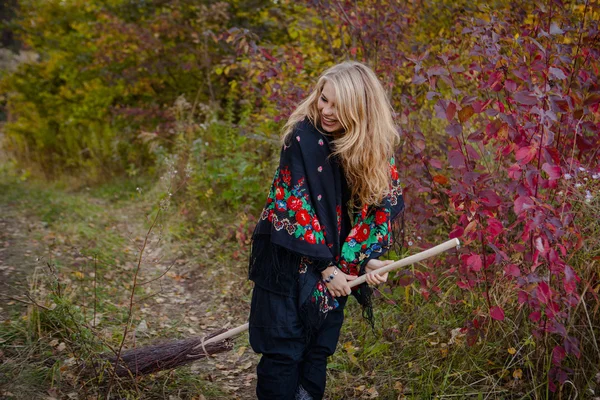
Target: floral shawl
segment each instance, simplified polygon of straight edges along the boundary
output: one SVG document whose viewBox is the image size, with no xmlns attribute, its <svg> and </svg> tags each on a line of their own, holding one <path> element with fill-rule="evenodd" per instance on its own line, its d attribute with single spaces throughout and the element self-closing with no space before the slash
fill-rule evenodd
<svg viewBox="0 0 600 400">
<path fill-rule="evenodd" d="M 312 326 L 326 316 L 327 312 L 337 307 L 337 301 L 330 295 L 319 273 L 330 265 L 336 265 L 345 273 L 355 275 L 364 274 L 366 264 L 370 259 L 380 257 L 392 244 L 392 221 L 405 208 L 398 179 L 398 174 L 393 157 L 390 163 L 390 193 L 379 206 L 366 206 L 354 215 L 344 236 L 342 231 L 343 213 L 347 208 L 343 201 L 343 171 L 338 160 L 331 155 L 330 137 L 319 132 L 309 120 L 305 119 L 297 125 L 288 143 L 283 146 L 278 167 L 266 203 L 254 232 L 250 263 L 249 276 L 257 285 L 281 294 L 297 297 L 299 310 L 307 323 Z M 371 291 L 366 283 L 353 290 L 353 294 L 363 307 L 363 314 L 373 323 L 370 297 Z"/>
</svg>

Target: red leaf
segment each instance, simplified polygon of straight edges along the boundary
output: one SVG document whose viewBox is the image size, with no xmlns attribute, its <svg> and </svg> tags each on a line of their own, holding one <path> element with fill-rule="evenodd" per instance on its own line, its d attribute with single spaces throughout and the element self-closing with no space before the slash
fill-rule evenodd
<svg viewBox="0 0 600 400">
<path fill-rule="evenodd" d="M 501 198 L 497 195 L 495 191 L 488 189 L 489 190 L 485 190 L 480 193 L 480 199 L 483 204 L 490 207 L 495 207 L 501 204 Z"/>
<path fill-rule="evenodd" d="M 508 91 L 510 92 L 514 92 L 517 88 L 517 84 L 513 80 L 507 79 L 505 82 L 505 86 Z"/>
<path fill-rule="evenodd" d="M 517 160 L 520 164 L 524 165 L 528 163 L 535 157 L 537 149 L 533 146 L 525 146 L 518 149 L 515 154 Z"/>
<path fill-rule="evenodd" d="M 485 110 L 492 102 L 492 100 L 485 101 L 487 102 L 477 101 L 473 102 L 473 109 L 475 113 L 479 113 Z"/>
<path fill-rule="evenodd" d="M 550 75 L 556 78 L 557 79 L 563 80 L 567 78 L 567 77 L 564 72 L 560 68 L 550 67 L 549 70 Z"/>
<path fill-rule="evenodd" d="M 516 163 L 512 165 L 507 169 L 509 177 L 512 179 L 519 179 L 521 176 L 521 167 L 519 166 L 520 165 Z"/>
<path fill-rule="evenodd" d="M 443 119 L 446 115 L 447 101 L 442 99 L 439 99 L 434 106 L 434 110 L 437 118 Z"/>
<path fill-rule="evenodd" d="M 416 85 L 419 85 L 427 81 L 425 77 L 423 75 L 419 74 L 415 74 L 412 79 L 412 83 Z"/>
<path fill-rule="evenodd" d="M 414 152 L 417 154 L 422 153 L 425 148 L 426 144 L 424 140 L 417 139 L 412 142 Z"/>
<path fill-rule="evenodd" d="M 538 299 L 544 304 L 545 304 L 550 300 L 551 296 L 551 290 L 547 283 L 545 282 L 540 282 L 538 285 L 537 291 Z"/>
<path fill-rule="evenodd" d="M 467 258 L 466 262 L 469 267 L 471 267 L 472 270 L 476 272 L 481 270 L 483 263 L 482 265 L 482 260 L 480 255 L 478 254 L 472 254 Z"/>
<path fill-rule="evenodd" d="M 470 288 L 469 284 L 462 281 L 458 281 L 457 284 L 458 287 L 465 290 L 470 289 Z"/>
<path fill-rule="evenodd" d="M 275 62 L 279 61 L 278 60 L 268 53 L 268 51 L 263 48 L 260 49 L 260 50 L 263 55 L 264 56 L 270 61 Z"/>
<path fill-rule="evenodd" d="M 446 109 L 446 117 L 448 121 L 452 121 L 454 117 L 456 110 L 456 105 L 454 102 L 450 102 L 450 103 Z"/>
<path fill-rule="evenodd" d="M 440 75 L 447 76 L 449 75 L 449 73 L 447 69 L 443 67 L 439 66 L 433 66 L 427 70 L 427 74 L 430 76 Z"/>
<path fill-rule="evenodd" d="M 434 167 L 435 168 L 440 169 L 442 168 L 442 164 L 440 160 L 436 159 L 430 159 L 429 161 L 430 165 Z"/>
<path fill-rule="evenodd" d="M 452 137 L 456 137 L 460 135 L 462 132 L 462 127 L 460 124 L 456 123 L 450 123 L 445 129 L 448 134 Z"/>
<path fill-rule="evenodd" d="M 502 223 L 498 220 L 497 219 L 493 217 L 488 219 L 487 224 L 488 222 L 488 231 L 491 235 L 491 237 L 495 237 L 500 234 L 503 230 L 504 229 Z"/>
<path fill-rule="evenodd" d="M 510 265 L 505 266 L 504 270 L 506 275 L 514 277 L 519 277 L 520 275 L 520 270 L 517 265 L 513 264 L 508 264 Z"/>
<path fill-rule="evenodd" d="M 558 365 L 560 365 L 562 361 L 566 356 L 566 354 L 565 350 L 562 346 L 558 345 L 554 347 L 552 354 L 552 360 L 553 364 Z"/>
<path fill-rule="evenodd" d="M 532 199 L 528 196 L 519 196 L 514 202 L 514 210 L 517 215 L 521 214 L 522 212 L 534 207 L 534 204 Z"/>
<path fill-rule="evenodd" d="M 552 108 L 553 111 L 558 112 L 565 112 L 569 111 L 570 106 L 568 102 L 565 100 L 557 96 L 550 96 L 550 104 Z"/>
<path fill-rule="evenodd" d="M 460 110 L 458 114 L 459 116 L 459 120 L 463 123 L 467 121 L 475 112 L 474 108 L 469 105 L 464 107 Z"/>
<path fill-rule="evenodd" d="M 465 160 L 463 154 L 459 151 L 457 150 L 453 150 L 448 153 L 448 157 L 449 163 L 453 168 L 457 168 L 464 167 Z"/>
<path fill-rule="evenodd" d="M 490 314 L 491 318 L 496 319 L 494 320 L 503 321 L 505 317 L 505 316 L 504 312 L 502 308 L 498 306 L 493 306 L 490 310 Z"/>
<path fill-rule="evenodd" d="M 465 106 L 474 103 L 477 99 L 477 97 L 475 96 L 465 96 L 461 101 L 460 105 Z"/>
<path fill-rule="evenodd" d="M 555 180 L 561 177 L 561 170 L 560 166 L 555 165 L 551 165 L 545 162 L 542 166 L 542 170 L 546 172 L 549 176 L 550 181 L 551 180 Z"/>
<path fill-rule="evenodd" d="M 448 179 L 446 176 L 438 174 L 438 175 L 433 176 L 433 180 L 437 183 L 443 185 L 448 183 Z"/>
<path fill-rule="evenodd" d="M 525 91 L 522 91 L 514 93 L 514 98 L 518 103 L 526 105 L 533 105 L 537 104 L 538 100 L 531 92 Z"/>
<path fill-rule="evenodd" d="M 566 327 L 561 323 L 560 323 L 555 320 L 554 321 L 553 320 L 548 328 L 549 333 L 556 333 L 562 336 L 562 337 L 566 337 L 567 335 Z"/>
<path fill-rule="evenodd" d="M 533 322 L 538 322 L 541 318 L 541 312 L 539 311 L 534 311 L 529 314 L 529 319 Z"/>
<path fill-rule="evenodd" d="M 544 241 L 541 237 L 537 237 L 534 241 L 535 245 L 535 247 L 540 253 L 545 254 L 547 250 L 547 243 L 544 243 Z"/>
<path fill-rule="evenodd" d="M 580 358 L 579 340 L 575 337 L 571 336 L 567 336 L 564 341 L 564 345 L 565 351 L 569 354 L 573 355 L 578 358 Z"/>
<path fill-rule="evenodd" d="M 461 227 L 456 227 L 451 233 L 450 231 L 449 237 L 450 239 L 454 238 L 458 238 L 462 236 L 464 232 L 464 229 Z"/>
<path fill-rule="evenodd" d="M 594 105 L 600 103 L 600 94 L 596 93 L 589 95 L 585 100 L 583 104 L 585 106 L 589 106 Z"/>
<path fill-rule="evenodd" d="M 529 297 L 528 293 L 526 291 L 522 290 L 518 292 L 518 302 L 521 304 L 523 304 L 527 302 Z"/>
<path fill-rule="evenodd" d="M 565 265 L 564 272 L 565 276 L 565 280 L 566 282 L 570 282 L 577 278 L 577 276 L 573 269 L 568 265 Z"/>
</svg>

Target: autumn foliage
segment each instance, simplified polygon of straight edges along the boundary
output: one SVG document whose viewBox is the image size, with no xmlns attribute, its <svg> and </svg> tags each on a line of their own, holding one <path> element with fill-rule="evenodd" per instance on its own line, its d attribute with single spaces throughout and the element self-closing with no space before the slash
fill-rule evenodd
<svg viewBox="0 0 600 400">
<path fill-rule="evenodd" d="M 406 39 L 418 21 L 412 18 L 418 5 L 364 1 L 358 8 L 354 2 L 307 3 L 329 19 L 330 26 L 339 27 L 339 38 L 326 37 L 330 44 L 342 42 L 336 52 L 372 63 L 390 88 L 403 141 L 400 151 L 410 225 L 409 239 L 424 247 L 448 237 L 460 237 L 465 245 L 456 257 L 415 272 L 422 295 L 455 304 L 475 296 L 480 300 L 463 327 L 471 346 L 495 332 L 494 323 L 504 324 L 508 318 L 539 341 L 538 379 L 546 378 L 551 392 L 573 376 L 573 367 L 582 358 L 582 347 L 594 348 L 593 327 L 582 328 L 580 318 L 585 302 L 597 303 L 597 274 L 590 270 L 598 254 L 598 238 L 584 238 L 584 232 L 596 217 L 589 204 L 597 204 L 600 138 L 600 113 L 598 23 L 591 17 L 597 6 L 586 4 L 567 4 L 557 1 L 526 7 L 456 16 L 451 25 L 453 34 L 447 38 L 433 38 L 430 43 L 418 43 L 418 38 Z M 273 86 L 273 97 L 287 108 L 291 95 Z M 450 279 L 461 290 L 443 293 L 440 282 Z M 276 80 L 289 73 L 284 65 L 290 62 L 283 53 Z M 583 261 L 575 255 L 582 251 L 591 251 Z M 292 61 L 302 66 L 295 56 Z"/>
</svg>

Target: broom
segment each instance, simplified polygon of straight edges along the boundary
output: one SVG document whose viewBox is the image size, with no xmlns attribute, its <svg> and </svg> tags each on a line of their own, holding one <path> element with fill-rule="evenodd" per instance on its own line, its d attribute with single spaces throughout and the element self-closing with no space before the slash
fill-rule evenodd
<svg viewBox="0 0 600 400">
<path fill-rule="evenodd" d="M 229 339 L 249 329 L 250 324 L 246 323 L 235 328 L 226 331 L 222 330 L 203 337 L 198 337 L 132 349 L 124 352 L 118 361 L 115 356 L 106 358 L 116 367 L 116 375 L 121 376 L 131 375 L 137 376 L 177 367 L 211 355 L 230 350 L 233 346 Z M 455 238 L 424 251 L 397 261 L 377 270 L 378 275 L 384 273 L 419 262 L 453 248 L 460 247 L 460 241 Z M 366 276 L 363 275 L 348 283 L 351 288 L 366 282 Z"/>
</svg>

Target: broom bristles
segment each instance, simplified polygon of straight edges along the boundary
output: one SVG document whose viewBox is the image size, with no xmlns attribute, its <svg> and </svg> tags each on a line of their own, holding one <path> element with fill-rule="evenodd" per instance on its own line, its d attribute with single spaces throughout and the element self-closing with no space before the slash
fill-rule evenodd
<svg viewBox="0 0 600 400">
<path fill-rule="evenodd" d="M 149 346 L 131 349 L 122 353 L 118 362 L 115 354 L 107 357 L 108 361 L 114 366 L 116 365 L 116 372 L 117 376 L 138 376 L 160 371 L 174 368 L 208 356 L 229 350 L 233 347 L 232 341 L 226 340 L 207 344 L 202 347 L 204 341 L 225 331 L 223 330 L 213 333 L 203 338 L 198 337 L 171 342 L 161 343 Z"/>
</svg>

